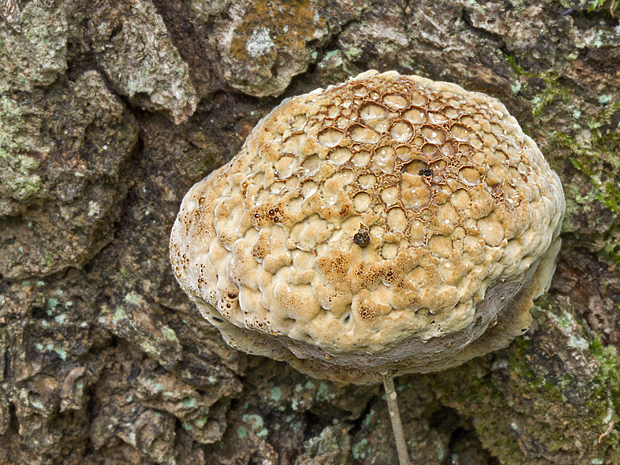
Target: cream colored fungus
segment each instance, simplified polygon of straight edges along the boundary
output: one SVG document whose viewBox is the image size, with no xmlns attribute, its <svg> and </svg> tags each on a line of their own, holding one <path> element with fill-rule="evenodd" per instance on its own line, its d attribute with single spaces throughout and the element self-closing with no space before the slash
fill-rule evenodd
<svg viewBox="0 0 620 465">
<path fill-rule="evenodd" d="M 367 72 L 341 85 L 285 100 L 255 127 L 237 157 L 195 185 L 185 197 L 171 235 L 171 259 L 178 282 L 234 348 L 291 362 L 303 372 L 340 381 L 379 382 L 378 374 L 388 370 L 395 373 L 435 371 L 464 362 L 469 358 L 504 346 L 529 327 L 531 299 L 547 289 L 559 245 L 558 235 L 565 206 L 561 183 L 535 145 L 501 103 L 485 94 L 468 92 L 456 85 L 395 73 Z"/>
</svg>

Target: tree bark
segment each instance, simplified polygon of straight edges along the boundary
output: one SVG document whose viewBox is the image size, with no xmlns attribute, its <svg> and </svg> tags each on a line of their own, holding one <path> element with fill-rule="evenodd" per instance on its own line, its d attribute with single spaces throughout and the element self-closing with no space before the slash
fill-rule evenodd
<svg viewBox="0 0 620 465">
<path fill-rule="evenodd" d="M 339 386 L 299 374 L 285 364 L 236 352 L 204 321 L 174 281 L 168 259 L 168 237 L 182 197 L 192 184 L 233 157 L 256 122 L 286 97 L 340 82 L 367 69 L 390 70 L 453 82 L 469 90 L 486 92 L 502 101 L 536 143 L 563 181 L 568 208 L 562 232 L 563 245 L 551 289 L 533 307 L 534 329 L 507 348 L 442 373 L 404 376 L 395 380 L 406 439 L 415 464 L 619 464 L 620 343 L 620 24 L 611 2 L 570 1 L 284 0 L 238 2 L 230 0 L 97 0 L 1 0 L 0 5 L 0 464 L 347 464 L 398 463 L 381 386 Z"/>
</svg>

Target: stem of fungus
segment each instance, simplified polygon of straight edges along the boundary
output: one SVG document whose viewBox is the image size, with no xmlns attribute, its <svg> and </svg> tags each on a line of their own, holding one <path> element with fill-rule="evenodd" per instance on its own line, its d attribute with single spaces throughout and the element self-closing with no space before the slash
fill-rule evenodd
<svg viewBox="0 0 620 465">
<path fill-rule="evenodd" d="M 408 453 L 401 421 L 397 399 L 397 394 L 394 387 L 393 377 L 391 373 L 384 373 L 382 376 L 388 405 L 389 413 L 394 433 L 400 465 L 411 465 Z"/>
</svg>

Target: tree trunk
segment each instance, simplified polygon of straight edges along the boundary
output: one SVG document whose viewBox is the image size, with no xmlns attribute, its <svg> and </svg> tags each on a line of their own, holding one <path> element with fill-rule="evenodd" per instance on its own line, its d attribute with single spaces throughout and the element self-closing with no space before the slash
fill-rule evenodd
<svg viewBox="0 0 620 465">
<path fill-rule="evenodd" d="M 334 84 L 367 69 L 392 70 L 457 83 L 468 90 L 481 91 L 500 99 L 536 143 L 563 181 L 568 207 L 562 234 L 563 244 L 551 289 L 532 308 L 535 327 L 505 350 L 472 360 L 464 366 L 434 374 L 405 376 L 395 380 L 406 439 L 415 464 L 619 464 L 620 343 L 620 26 L 613 0 L 545 1 L 263 0 L 240 2 L 229 0 L 96 0 L 0 0 L 0 464 L 9 464 L 362 464 L 398 462 L 381 386 L 340 386 L 301 375 L 285 364 L 233 351 L 201 316 L 176 284 L 168 260 L 168 237 L 183 196 L 193 183 L 233 157 L 257 121 L 286 97 Z"/>
</svg>

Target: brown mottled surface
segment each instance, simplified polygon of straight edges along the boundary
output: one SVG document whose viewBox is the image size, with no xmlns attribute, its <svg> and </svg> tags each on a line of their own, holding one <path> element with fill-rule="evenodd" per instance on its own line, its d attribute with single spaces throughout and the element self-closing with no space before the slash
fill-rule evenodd
<svg viewBox="0 0 620 465">
<path fill-rule="evenodd" d="M 371 70 L 339 85 L 288 99 L 261 120 L 236 158 L 192 187 L 185 198 L 171 234 L 171 259 L 176 278 L 209 322 L 218 328 L 231 346 L 250 353 L 287 360 L 309 374 L 341 382 L 378 382 L 386 369 L 395 374 L 438 371 L 503 347 L 529 327 L 531 300 L 549 286 L 565 204 L 560 180 L 503 105 L 481 93 L 470 93 L 455 85 L 392 72 L 379 74 Z M 368 242 L 358 246 L 354 237 L 367 230 Z M 295 359 L 318 359 L 319 364 Z M 503 313 L 522 315 L 511 319 Z"/>
<path fill-rule="evenodd" d="M 0 26 L 0 464 L 217 464 L 394 463 L 396 459 L 381 391 L 373 387 L 340 387 L 303 376 L 285 364 L 232 351 L 190 304 L 174 280 L 168 260 L 169 233 L 183 196 L 196 181 L 232 158 L 257 122 L 285 98 L 333 84 L 372 68 L 451 82 L 498 98 L 540 148 L 564 185 L 568 209 L 563 226 L 560 262 L 549 293 L 537 301 L 535 329 L 503 351 L 435 375 L 407 376 L 397 379 L 407 438 L 417 464 L 619 464 L 620 362 L 613 349 L 620 346 L 618 316 L 620 301 L 620 201 L 619 186 L 620 61 L 618 18 L 610 16 L 609 3 L 589 13 L 590 1 L 508 2 L 367 1 L 251 2 L 212 1 L 70 2 L 33 0 L 3 2 Z M 241 54 L 234 58 L 227 47 L 234 41 Z M 308 25 L 308 10 L 294 14 L 304 4 L 314 13 Z"/>
</svg>

